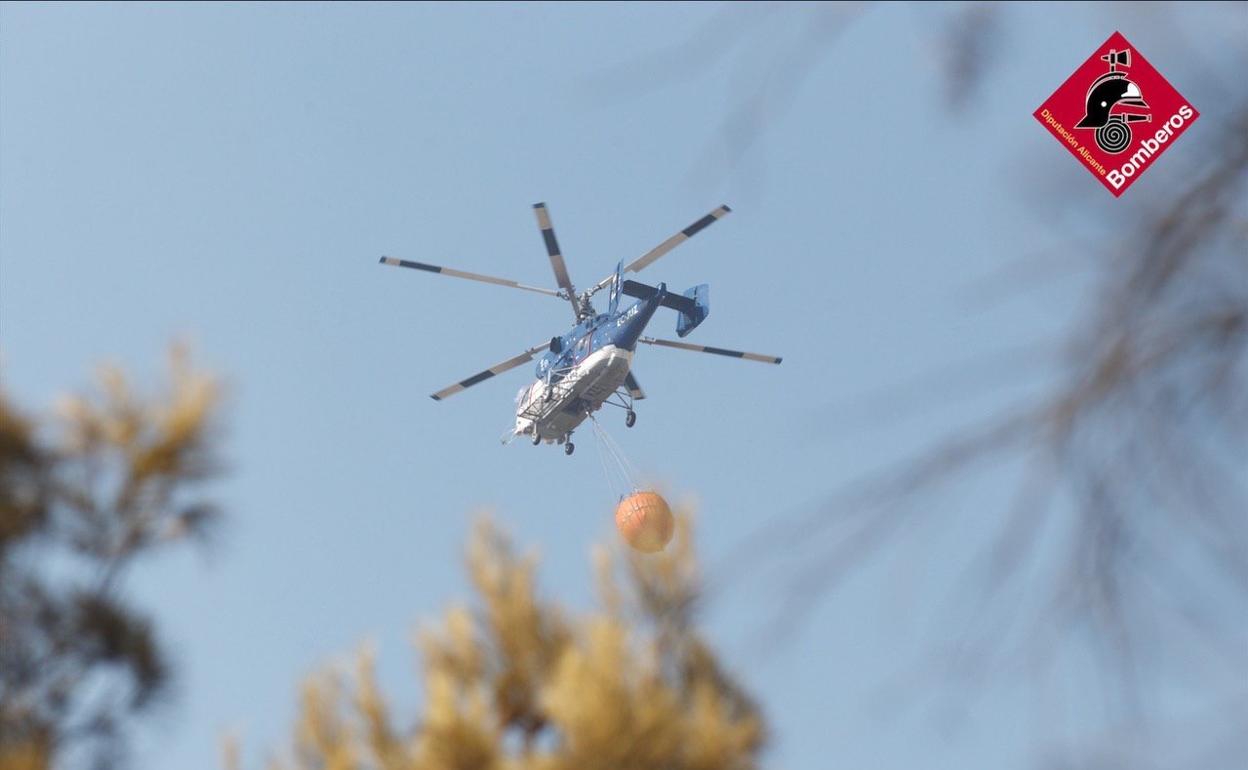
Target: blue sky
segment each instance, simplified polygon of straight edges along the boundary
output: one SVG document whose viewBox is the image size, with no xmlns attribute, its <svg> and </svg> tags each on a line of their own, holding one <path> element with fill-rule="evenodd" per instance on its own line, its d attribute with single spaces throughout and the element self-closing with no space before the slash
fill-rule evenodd
<svg viewBox="0 0 1248 770">
<path fill-rule="evenodd" d="M 1191 72 L 1156 17 L 1106 6 L 1025 6 L 1010 10 L 987 86 L 967 113 L 948 112 L 934 9 L 892 5 L 868 10 L 825 46 L 791 99 L 775 104 L 758 139 L 735 164 L 724 161 L 723 118 L 808 34 L 817 12 L 806 6 L 598 5 L 4 4 L 0 29 L 0 354 L 6 386 L 24 403 L 47 406 L 56 392 L 86 383 L 91 364 L 112 359 L 156 383 L 168 342 L 182 338 L 229 384 L 224 447 L 231 471 L 216 487 L 230 514 L 219 547 L 203 559 L 179 552 L 135 572 L 131 593 L 156 616 L 182 673 L 175 706 L 140 732 L 138 768 L 216 768 L 219 734 L 236 731 L 253 763 L 287 740 L 301 677 L 373 640 L 388 690 L 409 714 L 418 702 L 411 630 L 468 593 L 459 559 L 471 518 L 485 509 L 543 555 L 543 589 L 573 607 L 589 607 L 589 546 L 613 537 L 610 493 L 587 429 L 571 459 L 555 448 L 498 444 L 527 368 L 438 404 L 428 394 L 567 328 L 567 305 L 535 295 L 378 266 L 382 253 L 552 285 L 530 204 L 547 201 L 574 283 L 589 284 L 723 202 L 735 212 L 648 270 L 643 278 L 679 287 L 710 282 L 713 312 L 690 341 L 784 355 L 780 368 L 656 348 L 640 350 L 634 370 L 649 394 L 631 431 L 610 413 L 606 423 L 636 466 L 699 511 L 698 544 L 712 570 L 759 528 L 818 502 L 837 487 L 1042 384 L 1051 370 L 1042 354 L 985 379 L 974 362 L 1054 338 L 1084 295 L 1086 269 L 991 301 L 972 288 L 1019 258 L 1063 247 L 1081 223 L 1056 220 L 1036 199 L 1097 186 L 1030 114 L 1113 29 L 1120 29 L 1184 92 Z M 711 636 L 765 706 L 775 731 L 771 767 L 1025 768 L 1034 748 L 1078 730 L 1032 724 L 1033 700 L 1021 692 L 988 693 L 953 731 L 921 710 L 881 708 L 880 686 L 907 680 L 930 608 L 958 573 L 957 552 L 932 547 L 975 535 L 971 521 L 889 554 L 825 597 L 797 638 L 759 645 L 778 585 L 761 576 L 713 593 L 704 619 Z M 701 68 L 668 53 L 710 23 L 746 26 L 743 42 Z M 933 371 L 948 373 L 880 404 L 870 394 Z M 1009 468 L 981 480 L 975 495 L 989 502 L 1011 489 Z M 651 332 L 671 337 L 675 317 L 659 315 Z M 1166 184 L 1164 162 L 1136 186 Z M 1107 194 L 1087 196 L 1093 207 L 1124 207 Z"/>
</svg>

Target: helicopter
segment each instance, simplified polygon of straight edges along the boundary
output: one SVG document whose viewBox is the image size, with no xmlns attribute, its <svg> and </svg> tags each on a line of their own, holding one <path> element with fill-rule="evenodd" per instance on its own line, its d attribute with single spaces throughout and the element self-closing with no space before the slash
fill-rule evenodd
<svg viewBox="0 0 1248 770">
<path fill-rule="evenodd" d="M 514 426 L 503 435 L 504 444 L 519 436 L 527 436 L 533 444 L 561 444 L 566 455 L 573 454 L 572 432 L 604 404 L 624 409 L 626 428 L 636 424 L 635 402 L 647 397 L 631 368 L 638 343 L 780 365 L 781 357 L 648 337 L 642 332 L 661 306 L 677 312 L 676 334 L 683 339 L 709 315 L 709 284 L 699 284 L 679 294 L 669 290 L 664 282 L 654 286 L 623 278 L 626 274 L 639 272 L 732 211 L 723 204 L 626 265 L 621 259 L 613 273 L 579 293 L 572 283 L 545 203 L 536 203 L 533 208 L 559 290 L 533 286 L 502 278 L 386 256 L 381 257 L 380 263 L 543 294 L 570 302 L 575 323 L 568 331 L 532 347 L 515 356 L 431 394 L 437 402 L 532 360 L 540 352 L 534 380 L 518 391 Z M 592 296 L 609 289 L 607 312 L 599 314 L 591 303 Z M 638 300 L 625 308 L 620 307 L 624 295 Z"/>
</svg>

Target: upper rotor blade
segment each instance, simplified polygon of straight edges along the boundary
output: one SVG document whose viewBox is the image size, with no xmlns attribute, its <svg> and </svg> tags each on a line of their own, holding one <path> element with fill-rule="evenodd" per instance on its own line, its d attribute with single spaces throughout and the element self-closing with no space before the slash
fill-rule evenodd
<svg viewBox="0 0 1248 770">
<path fill-rule="evenodd" d="M 526 362 L 532 360 L 533 355 L 549 346 L 548 342 L 532 347 L 521 354 L 489 368 L 470 377 L 435 393 L 431 396 L 436 402 L 464 390 L 483 381 L 521 365 Z"/>
<path fill-rule="evenodd" d="M 726 215 L 732 211 L 728 205 L 722 205 L 703 217 L 669 238 L 636 260 L 626 266 L 622 272 L 638 272 L 659 259 L 676 247 Z M 608 276 L 593 287 L 592 291 L 597 292 L 610 284 L 615 276 Z"/>
<path fill-rule="evenodd" d="M 434 273 L 515 288 L 556 297 L 562 296 L 558 291 L 525 285 L 511 280 L 412 261 L 399 259 L 391 257 L 382 257 L 379 263 L 426 271 Z"/>
<path fill-rule="evenodd" d="M 647 344 L 715 354 L 773 364 L 781 364 L 782 358 L 778 357 L 701 345 L 658 339 L 642 336 L 639 341 Z"/>
<path fill-rule="evenodd" d="M 565 262 L 560 250 L 545 203 L 539 202 L 533 206 L 538 223 L 557 283 L 565 292 L 573 307 L 574 313 L 579 321 L 580 315 L 575 290 L 569 276 Z"/>
</svg>

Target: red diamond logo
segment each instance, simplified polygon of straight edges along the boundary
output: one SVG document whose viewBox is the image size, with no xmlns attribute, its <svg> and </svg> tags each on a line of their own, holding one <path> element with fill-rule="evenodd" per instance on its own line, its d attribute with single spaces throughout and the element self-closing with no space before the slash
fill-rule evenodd
<svg viewBox="0 0 1248 770">
<path fill-rule="evenodd" d="M 1086 168 L 1116 197 L 1126 191 L 1178 138 L 1199 117 L 1199 113 L 1120 33 L 1115 32 L 1032 114 Z"/>
</svg>

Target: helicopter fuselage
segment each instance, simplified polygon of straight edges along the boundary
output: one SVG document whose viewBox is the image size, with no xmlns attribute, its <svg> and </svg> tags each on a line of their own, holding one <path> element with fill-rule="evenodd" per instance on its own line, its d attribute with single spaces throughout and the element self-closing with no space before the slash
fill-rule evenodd
<svg viewBox="0 0 1248 770">
<path fill-rule="evenodd" d="M 536 379 L 518 393 L 514 436 L 527 435 L 539 442 L 561 442 L 590 415 L 621 390 L 629 373 L 638 340 L 667 295 L 666 286 L 660 283 L 657 293 L 618 312 L 595 315 L 582 321 L 565 334 L 552 340 L 552 349 L 542 356 L 536 367 Z"/>
</svg>

